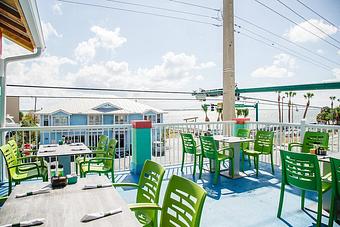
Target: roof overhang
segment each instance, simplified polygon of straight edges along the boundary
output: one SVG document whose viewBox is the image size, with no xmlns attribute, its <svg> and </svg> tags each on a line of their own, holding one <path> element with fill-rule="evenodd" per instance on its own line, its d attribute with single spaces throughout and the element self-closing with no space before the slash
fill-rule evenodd
<svg viewBox="0 0 340 227">
<path fill-rule="evenodd" d="M 37 5 L 35 0 L 0 0 L 0 29 L 4 37 L 32 52 L 36 49 L 45 49 L 45 46 Z"/>
</svg>

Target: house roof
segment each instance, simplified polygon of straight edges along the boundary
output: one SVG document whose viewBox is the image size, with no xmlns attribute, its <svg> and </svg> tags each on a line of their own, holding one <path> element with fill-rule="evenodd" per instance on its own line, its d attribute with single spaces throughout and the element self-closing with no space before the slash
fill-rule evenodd
<svg viewBox="0 0 340 227">
<path fill-rule="evenodd" d="M 49 104 L 42 107 L 42 110 L 38 111 L 37 114 L 50 114 L 62 111 L 71 114 L 132 114 L 137 113 L 142 114 L 147 112 L 152 111 L 156 113 L 165 113 L 161 110 L 138 102 L 128 100 L 118 99 L 64 99 L 53 104 L 54 105 Z M 100 107 L 104 104 L 109 104 L 113 106 L 112 110 L 108 109 L 104 110 Z"/>
<path fill-rule="evenodd" d="M 5 37 L 17 44 L 32 52 L 33 52 L 35 48 L 39 48 L 44 49 L 45 45 L 43 38 L 41 26 L 37 6 L 35 0 L 0 0 L 0 32 Z"/>
</svg>

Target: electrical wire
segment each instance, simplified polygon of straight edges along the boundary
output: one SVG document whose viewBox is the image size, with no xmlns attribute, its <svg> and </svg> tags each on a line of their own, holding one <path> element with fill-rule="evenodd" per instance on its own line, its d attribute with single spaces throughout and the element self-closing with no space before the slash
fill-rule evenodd
<svg viewBox="0 0 340 227">
<path fill-rule="evenodd" d="M 65 0 L 57 0 L 57 1 L 66 3 L 79 5 L 95 7 L 99 8 L 103 8 L 113 10 L 123 11 L 126 12 L 135 13 L 139 14 L 156 16 L 166 18 L 172 19 L 185 21 L 202 24 L 211 25 L 216 26 L 214 27 L 219 27 L 223 26 L 220 24 L 216 24 L 208 22 L 201 21 L 197 20 L 189 19 L 181 17 L 166 15 L 149 12 L 127 9 L 116 7 L 107 6 L 103 5 L 93 4 L 81 2 L 77 2 Z"/>
<path fill-rule="evenodd" d="M 333 23 L 329 20 L 318 13 L 310 7 L 308 6 L 304 3 L 299 0 L 295 0 L 298 2 L 306 8 L 310 10 L 312 12 L 317 15 L 321 18 L 323 19 L 330 24 L 335 27 L 339 27 Z"/>
<path fill-rule="evenodd" d="M 270 47 L 278 49 L 282 51 L 285 51 L 294 56 L 311 64 L 318 67 L 323 69 L 327 71 L 331 71 L 331 69 L 329 68 L 327 68 L 321 65 L 316 64 L 306 59 L 304 59 L 295 54 L 288 51 L 284 49 L 277 46 L 272 45 L 274 44 L 269 44 L 265 42 L 264 41 L 253 37 L 243 32 L 237 31 L 238 30 L 234 31 L 238 34 L 242 35 L 254 40 Z"/>
<path fill-rule="evenodd" d="M 340 41 L 337 40 L 325 32 L 317 26 L 312 23 L 306 18 L 297 12 L 286 4 L 280 0 L 275 0 L 278 2 L 293 13 L 299 17 L 304 20 L 309 24 L 320 31 L 321 32 L 327 36 L 334 41 L 340 44 Z M 336 27 L 337 29 L 337 26 Z"/>
<path fill-rule="evenodd" d="M 338 66 L 340 66 L 340 63 L 332 60 L 326 57 L 311 50 L 306 48 L 303 46 L 281 36 L 277 34 L 276 34 L 269 30 L 254 23 L 244 18 L 240 17 L 236 15 L 235 14 L 235 18 L 237 18 L 237 19 L 247 23 L 255 27 L 272 35 L 283 40 L 300 48 L 312 54 Z"/>
<path fill-rule="evenodd" d="M 201 17 L 206 18 L 208 18 L 218 20 L 218 18 L 207 15 L 196 13 L 189 12 L 187 11 L 183 11 L 166 8 L 154 6 L 142 4 L 137 3 L 133 3 L 121 1 L 115 0 L 103 0 L 109 2 L 113 2 L 121 4 L 137 6 L 147 8 L 160 10 L 164 10 L 165 11 L 179 13 L 184 14 Z"/>
<path fill-rule="evenodd" d="M 168 0 L 170 1 L 181 4 L 192 6 L 199 8 L 201 8 L 215 11 L 219 12 L 222 10 L 218 9 L 209 7 L 201 5 L 190 3 L 177 0 Z"/>
<path fill-rule="evenodd" d="M 326 68 L 328 68 L 328 70 L 332 70 L 330 69 L 332 68 L 326 65 L 321 62 L 317 61 L 313 59 L 308 56 L 301 54 L 296 51 L 289 48 L 280 44 L 265 37 L 249 29 L 243 27 L 239 25 L 235 24 L 235 26 L 244 30 L 259 37 L 272 43 L 272 46 L 276 45 L 280 46 L 293 53 L 295 53 L 295 55 L 300 57 L 301 58 L 308 59 L 308 62 L 314 64 L 318 64 L 316 65 L 322 66 Z"/>
<path fill-rule="evenodd" d="M 38 85 L 34 85 L 14 84 L 7 84 L 8 87 L 28 88 L 41 89 L 54 89 L 69 90 L 73 90 L 92 91 L 96 91 L 115 92 L 127 92 L 146 93 L 155 93 L 172 94 L 176 94 L 191 95 L 192 93 L 193 92 L 183 91 L 171 91 L 151 90 L 147 90 L 129 89 L 125 89 L 105 88 L 98 88 L 80 87 L 76 87 L 56 86 Z"/>
<path fill-rule="evenodd" d="M 307 32 L 314 35 L 315 36 L 319 38 L 330 45 L 338 49 L 340 49 L 340 47 L 336 45 L 335 45 L 322 37 L 318 35 L 303 27 L 296 22 L 285 16 L 279 12 L 270 7 L 262 2 L 258 0 L 253 0 L 256 2 L 266 8 L 275 13 L 281 17 L 296 25 Z"/>
</svg>

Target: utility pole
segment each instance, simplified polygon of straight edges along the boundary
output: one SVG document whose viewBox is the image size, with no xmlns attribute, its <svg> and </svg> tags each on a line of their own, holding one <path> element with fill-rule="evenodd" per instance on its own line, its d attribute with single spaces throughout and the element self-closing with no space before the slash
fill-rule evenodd
<svg viewBox="0 0 340 227">
<path fill-rule="evenodd" d="M 234 47 L 234 11 L 233 0 L 223 0 L 223 120 L 226 121 L 230 120 L 235 117 L 235 70 Z"/>
</svg>

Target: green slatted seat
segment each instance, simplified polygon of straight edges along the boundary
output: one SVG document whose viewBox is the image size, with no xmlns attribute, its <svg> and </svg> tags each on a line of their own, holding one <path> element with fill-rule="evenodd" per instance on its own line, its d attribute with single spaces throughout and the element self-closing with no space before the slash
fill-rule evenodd
<svg viewBox="0 0 340 227">
<path fill-rule="evenodd" d="M 132 207 L 131 205 L 130 207 L 132 210 L 137 212 L 141 210 L 161 210 L 160 223 L 159 227 L 168 227 L 172 226 L 185 227 L 196 227 L 200 226 L 201 215 L 206 197 L 206 191 L 197 184 L 185 178 L 179 176 L 173 175 L 170 180 L 168 185 L 166 191 L 164 198 L 163 206 L 161 207 L 156 204 L 146 203 L 140 204 L 136 204 Z"/>
<path fill-rule="evenodd" d="M 144 164 L 143 168 L 141 172 L 138 184 L 130 183 L 114 183 L 113 186 L 116 187 L 133 187 L 137 188 L 137 192 L 136 203 L 151 203 L 158 204 L 159 200 L 159 195 L 163 178 L 165 171 L 164 167 L 157 163 L 150 160 L 146 160 Z M 151 210 L 140 210 L 135 212 L 136 216 L 140 223 L 144 226 L 157 226 L 157 211 Z M 134 208 L 135 204 L 134 204 L 129 205 Z"/>
<path fill-rule="evenodd" d="M 113 139 L 112 138 L 109 142 L 107 150 L 102 157 L 97 156 L 93 158 L 90 158 L 86 160 L 83 160 L 80 164 L 80 176 L 85 178 L 87 173 L 97 173 L 101 174 L 102 173 L 108 175 L 110 172 L 112 177 L 112 181 L 114 184 L 114 162 L 116 150 L 117 140 Z"/>
<path fill-rule="evenodd" d="M 183 153 L 182 154 L 182 158 L 181 171 L 183 172 L 184 163 L 186 154 L 190 154 L 193 155 L 194 159 L 193 172 L 193 176 L 195 176 L 196 172 L 197 158 L 198 156 L 198 162 L 200 167 L 200 163 L 201 157 L 200 159 L 201 152 L 197 150 L 198 146 L 197 147 L 196 142 L 194 139 L 193 135 L 189 133 L 181 133 L 182 145 L 182 149 Z"/>
<path fill-rule="evenodd" d="M 101 135 L 99 138 L 97 145 L 97 147 L 93 147 L 89 146 L 90 149 L 93 150 L 93 153 L 95 157 L 104 157 L 107 150 L 108 137 L 105 135 Z M 76 173 L 78 173 L 78 168 L 82 162 L 88 161 L 91 159 L 85 156 L 81 156 L 83 157 L 77 157 L 75 161 L 76 163 Z"/>
<path fill-rule="evenodd" d="M 36 163 L 19 163 L 17 159 L 16 153 L 9 144 L 8 144 L 1 146 L 0 149 L 5 159 L 8 174 L 9 186 L 8 194 L 10 194 L 12 190 L 12 182 L 17 183 L 19 183 L 28 179 L 41 177 L 44 181 L 48 181 L 48 173 L 46 168 L 42 167 Z M 29 167 L 28 169 L 24 170 L 26 168 L 24 167 Z"/>
<path fill-rule="evenodd" d="M 322 194 L 330 189 L 331 185 L 321 180 L 319 163 L 316 155 L 309 154 L 305 153 L 299 153 L 281 150 L 280 154 L 282 163 L 282 176 L 280 198 L 277 216 L 279 219 L 281 216 L 282 210 L 285 190 L 285 186 L 288 185 L 301 189 L 301 209 L 304 209 L 305 193 L 306 191 L 310 191 L 317 192 L 318 196 L 317 223 L 317 227 L 321 227 L 322 207 Z"/>
<path fill-rule="evenodd" d="M 271 159 L 271 165 L 273 175 L 274 173 L 273 152 L 273 147 L 274 133 L 270 131 L 264 131 L 258 130 L 255 137 L 254 147 L 252 150 L 248 149 L 243 149 L 244 156 L 245 155 L 247 155 L 251 157 L 254 157 L 254 163 L 256 170 L 256 176 L 258 176 L 259 162 L 259 156 L 262 155 L 270 155 Z"/>
<path fill-rule="evenodd" d="M 231 166 L 228 168 L 231 168 L 232 177 L 233 177 L 234 159 L 234 152 L 233 148 L 229 147 L 225 147 L 217 151 L 216 142 L 213 137 L 214 136 L 200 136 L 201 150 L 202 152 L 200 164 L 200 173 L 199 178 L 201 179 L 203 167 L 203 158 L 208 158 L 210 161 L 213 160 L 215 161 L 215 174 L 213 182 L 213 184 L 217 184 L 218 182 L 218 178 L 220 174 L 220 164 L 226 160 L 229 159 L 231 162 Z M 225 152 L 228 151 L 228 153 Z M 219 153 L 222 152 L 224 153 Z"/>
<path fill-rule="evenodd" d="M 331 167 L 331 173 L 332 187 L 331 185 L 332 190 L 331 203 L 329 214 L 330 212 L 330 214 L 328 226 L 330 227 L 334 226 L 333 225 L 334 220 L 337 220 L 337 215 L 335 207 L 336 207 L 337 201 L 339 201 L 340 197 L 340 160 L 338 159 L 332 158 L 330 159 Z"/>
<path fill-rule="evenodd" d="M 329 139 L 329 134 L 326 132 L 314 132 L 306 131 L 304 135 L 303 143 L 290 143 L 288 149 L 290 152 L 293 148 L 298 147 L 299 147 L 303 153 L 310 153 L 310 149 L 311 149 L 315 146 L 313 145 L 317 145 L 326 149 L 328 149 Z"/>
</svg>

